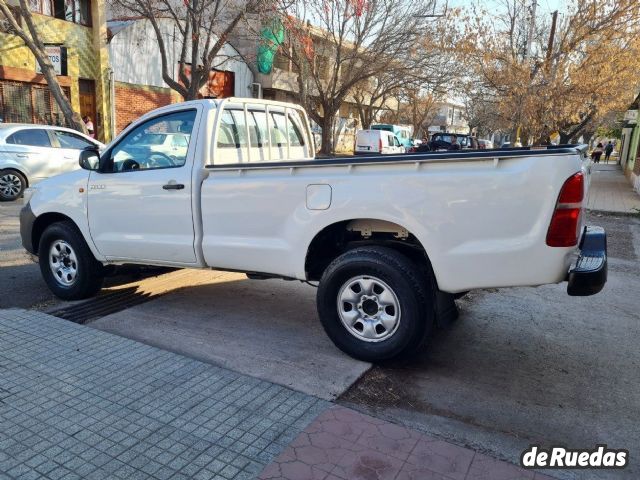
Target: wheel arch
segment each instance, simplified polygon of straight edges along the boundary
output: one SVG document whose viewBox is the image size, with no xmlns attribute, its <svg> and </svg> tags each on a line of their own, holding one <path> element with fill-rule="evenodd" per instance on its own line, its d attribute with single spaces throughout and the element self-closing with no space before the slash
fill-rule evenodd
<svg viewBox="0 0 640 480">
<path fill-rule="evenodd" d="M 319 280 L 325 270 L 333 260 L 343 253 L 358 246 L 371 245 L 377 245 L 386 246 L 402 253 L 423 266 L 426 272 L 432 274 L 437 284 L 437 279 L 427 250 L 414 233 L 409 229 L 395 222 L 387 220 L 374 218 L 352 218 L 335 222 L 324 227 L 313 237 L 306 250 L 305 261 L 304 265 L 306 278 L 310 280 Z"/>
<path fill-rule="evenodd" d="M 41 237 L 47 227 L 54 223 L 67 221 L 73 224 L 78 231 L 82 231 L 80 229 L 74 220 L 66 215 L 58 212 L 47 212 L 37 217 L 34 222 L 31 234 L 32 245 L 36 252 L 38 252 Z"/>
</svg>

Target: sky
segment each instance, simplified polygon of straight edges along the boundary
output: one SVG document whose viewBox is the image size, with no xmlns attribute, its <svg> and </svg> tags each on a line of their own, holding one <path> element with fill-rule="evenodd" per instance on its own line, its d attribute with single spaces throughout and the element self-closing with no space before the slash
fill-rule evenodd
<svg viewBox="0 0 640 480">
<path fill-rule="evenodd" d="M 565 0 L 537 0 L 537 10 L 536 15 L 542 15 L 549 14 L 557 9 L 561 13 L 566 11 L 568 2 Z M 478 2 L 478 0 L 448 0 L 449 7 L 466 7 Z M 500 6 L 501 1 L 491 0 L 485 0 L 480 2 L 490 11 L 492 7 L 497 8 Z M 440 5 L 447 3 L 447 0 L 439 0 Z M 527 3 L 532 3 L 533 0 Z"/>
</svg>

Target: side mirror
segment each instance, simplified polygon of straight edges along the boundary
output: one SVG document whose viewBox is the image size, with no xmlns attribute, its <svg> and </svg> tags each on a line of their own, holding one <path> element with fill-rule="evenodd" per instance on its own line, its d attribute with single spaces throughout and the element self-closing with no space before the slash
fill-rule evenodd
<svg viewBox="0 0 640 480">
<path fill-rule="evenodd" d="M 79 162 L 79 166 L 83 169 L 93 171 L 98 170 L 100 162 L 100 155 L 98 149 L 88 148 L 80 151 Z"/>
</svg>

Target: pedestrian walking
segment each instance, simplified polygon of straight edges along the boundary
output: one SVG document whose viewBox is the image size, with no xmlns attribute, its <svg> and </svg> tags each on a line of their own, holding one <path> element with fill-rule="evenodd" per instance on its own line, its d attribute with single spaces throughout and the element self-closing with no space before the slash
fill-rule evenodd
<svg viewBox="0 0 640 480">
<path fill-rule="evenodd" d="M 598 143 L 595 149 L 591 152 L 591 157 L 594 163 L 600 163 L 600 159 L 603 153 L 603 147 L 602 143 Z"/>
<path fill-rule="evenodd" d="M 92 122 L 90 117 L 88 116 L 84 116 L 83 120 L 85 124 L 88 134 L 91 138 L 95 138 L 95 132 L 93 122 Z"/>
<path fill-rule="evenodd" d="M 605 148 L 605 163 L 608 163 L 609 160 L 614 147 L 611 141 L 609 141 Z"/>
</svg>

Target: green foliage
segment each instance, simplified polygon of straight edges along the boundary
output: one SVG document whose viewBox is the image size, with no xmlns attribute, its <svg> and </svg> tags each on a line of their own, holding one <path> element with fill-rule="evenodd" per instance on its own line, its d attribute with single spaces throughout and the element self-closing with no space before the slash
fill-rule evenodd
<svg viewBox="0 0 640 480">
<path fill-rule="evenodd" d="M 598 127 L 594 135 L 597 138 L 613 138 L 620 139 L 622 134 L 621 127 L 616 127 L 603 125 Z"/>
</svg>

